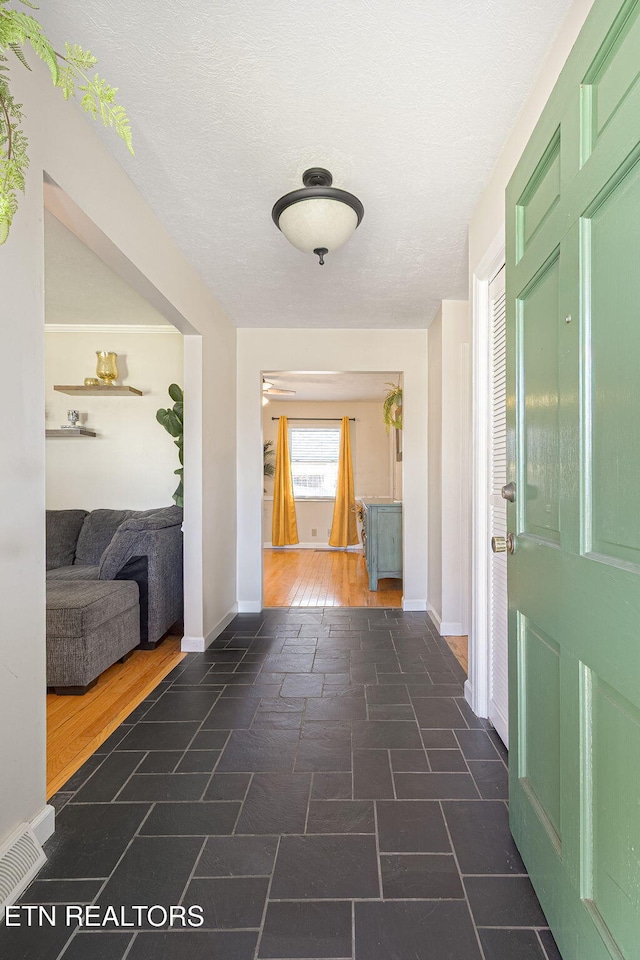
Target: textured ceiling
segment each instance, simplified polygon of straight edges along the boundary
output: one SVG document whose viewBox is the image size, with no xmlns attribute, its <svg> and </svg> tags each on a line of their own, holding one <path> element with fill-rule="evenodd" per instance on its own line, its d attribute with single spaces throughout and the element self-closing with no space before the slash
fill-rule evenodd
<svg viewBox="0 0 640 960">
<path fill-rule="evenodd" d="M 45 323 L 50 324 L 170 325 L 166 319 L 124 281 L 55 217 L 45 209 Z"/>
<path fill-rule="evenodd" d="M 251 0 L 55 0 L 38 11 L 58 46 L 67 39 L 87 45 L 100 59 L 100 70 L 118 87 L 132 119 L 137 157 L 131 158 L 109 130 L 99 132 L 237 326 L 424 327 L 431 321 L 440 299 L 467 297 L 466 236 L 471 213 L 571 0 Z M 292 248 L 271 222 L 271 206 L 280 195 L 301 185 L 301 173 L 310 165 L 326 166 L 334 175 L 334 185 L 355 193 L 365 204 L 365 218 L 352 239 L 320 268 L 316 259 Z"/>
<path fill-rule="evenodd" d="M 280 396 L 274 395 L 269 398 L 270 402 L 331 401 L 382 401 L 389 389 L 389 383 L 398 383 L 400 375 L 396 372 L 379 372 L 373 373 L 351 372 L 342 372 L 309 373 L 274 371 L 263 374 L 265 378 L 277 388 L 296 390 L 295 396 Z"/>
</svg>

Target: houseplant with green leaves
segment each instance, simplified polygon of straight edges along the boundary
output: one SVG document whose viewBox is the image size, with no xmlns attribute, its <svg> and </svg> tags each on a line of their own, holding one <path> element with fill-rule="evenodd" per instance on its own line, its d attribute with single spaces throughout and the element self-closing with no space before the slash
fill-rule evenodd
<svg viewBox="0 0 640 960">
<path fill-rule="evenodd" d="M 133 154 L 131 127 L 126 111 L 116 100 L 117 89 L 93 71 L 98 59 L 77 44 L 66 44 L 64 53 L 57 51 L 45 34 L 42 26 L 34 16 L 21 8 L 39 9 L 29 0 L 0 0 L 0 245 L 6 241 L 13 218 L 18 208 L 18 192 L 24 192 L 27 170 L 29 163 L 27 137 L 22 129 L 23 109 L 12 94 L 10 64 L 18 62 L 25 68 L 31 70 L 27 57 L 29 50 L 45 63 L 49 70 L 53 84 L 60 88 L 65 99 L 78 96 L 82 109 L 95 119 L 114 129 Z"/>
<path fill-rule="evenodd" d="M 156 419 L 174 439 L 174 443 L 178 449 L 180 467 L 173 472 L 179 477 L 179 484 L 171 497 L 179 507 L 184 507 L 183 468 L 183 408 L 184 397 L 182 388 L 173 382 L 168 389 L 169 396 L 174 402 L 172 407 L 158 409 L 156 413 Z"/>
<path fill-rule="evenodd" d="M 387 432 L 392 428 L 402 431 L 402 414 L 403 392 L 402 388 L 399 384 L 387 383 L 390 388 L 383 401 L 383 419 Z"/>
<path fill-rule="evenodd" d="M 275 456 L 274 441 L 270 440 L 263 443 L 263 469 L 264 477 L 272 479 L 275 474 Z"/>
</svg>

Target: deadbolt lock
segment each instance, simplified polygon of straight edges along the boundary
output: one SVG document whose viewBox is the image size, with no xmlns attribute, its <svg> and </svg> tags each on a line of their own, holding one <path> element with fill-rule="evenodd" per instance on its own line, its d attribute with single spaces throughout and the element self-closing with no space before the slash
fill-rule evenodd
<svg viewBox="0 0 640 960">
<path fill-rule="evenodd" d="M 492 537 L 491 542 L 491 548 L 494 553 L 498 553 L 507 552 L 511 555 L 515 553 L 515 536 L 510 532 L 505 539 L 505 537 Z"/>
</svg>

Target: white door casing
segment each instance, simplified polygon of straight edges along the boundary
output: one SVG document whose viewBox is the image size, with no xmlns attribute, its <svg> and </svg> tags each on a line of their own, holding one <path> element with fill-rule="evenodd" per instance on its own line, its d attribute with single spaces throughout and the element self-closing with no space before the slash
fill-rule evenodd
<svg viewBox="0 0 640 960">
<path fill-rule="evenodd" d="M 506 339 L 505 268 L 503 267 L 489 285 L 489 336 L 488 445 L 488 499 L 489 525 L 491 536 L 507 538 L 507 518 L 506 501 L 502 498 L 501 489 L 507 480 L 506 451 Z M 488 641 L 489 693 L 488 716 L 504 743 L 508 746 L 508 695 L 507 552 L 490 554 L 488 569 Z"/>
<path fill-rule="evenodd" d="M 470 595 L 471 619 L 469 637 L 469 675 L 465 685 L 465 697 L 477 716 L 487 718 L 489 713 L 490 674 L 489 623 L 491 540 L 489 445 L 491 363 L 490 346 L 492 322 L 489 291 L 490 284 L 504 266 L 505 262 L 504 226 L 502 226 L 487 249 L 474 271 L 472 290 L 472 354 L 473 358 L 472 419 L 472 448 L 471 586 Z"/>
</svg>

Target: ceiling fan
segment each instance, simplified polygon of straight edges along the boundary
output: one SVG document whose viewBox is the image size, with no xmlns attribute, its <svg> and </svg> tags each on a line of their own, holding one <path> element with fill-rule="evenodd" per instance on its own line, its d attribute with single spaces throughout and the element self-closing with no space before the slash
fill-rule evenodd
<svg viewBox="0 0 640 960">
<path fill-rule="evenodd" d="M 262 387 L 263 395 L 270 396 L 289 396 L 297 394 L 295 390 L 282 389 L 275 387 L 273 383 L 263 378 L 262 383 Z"/>
</svg>

